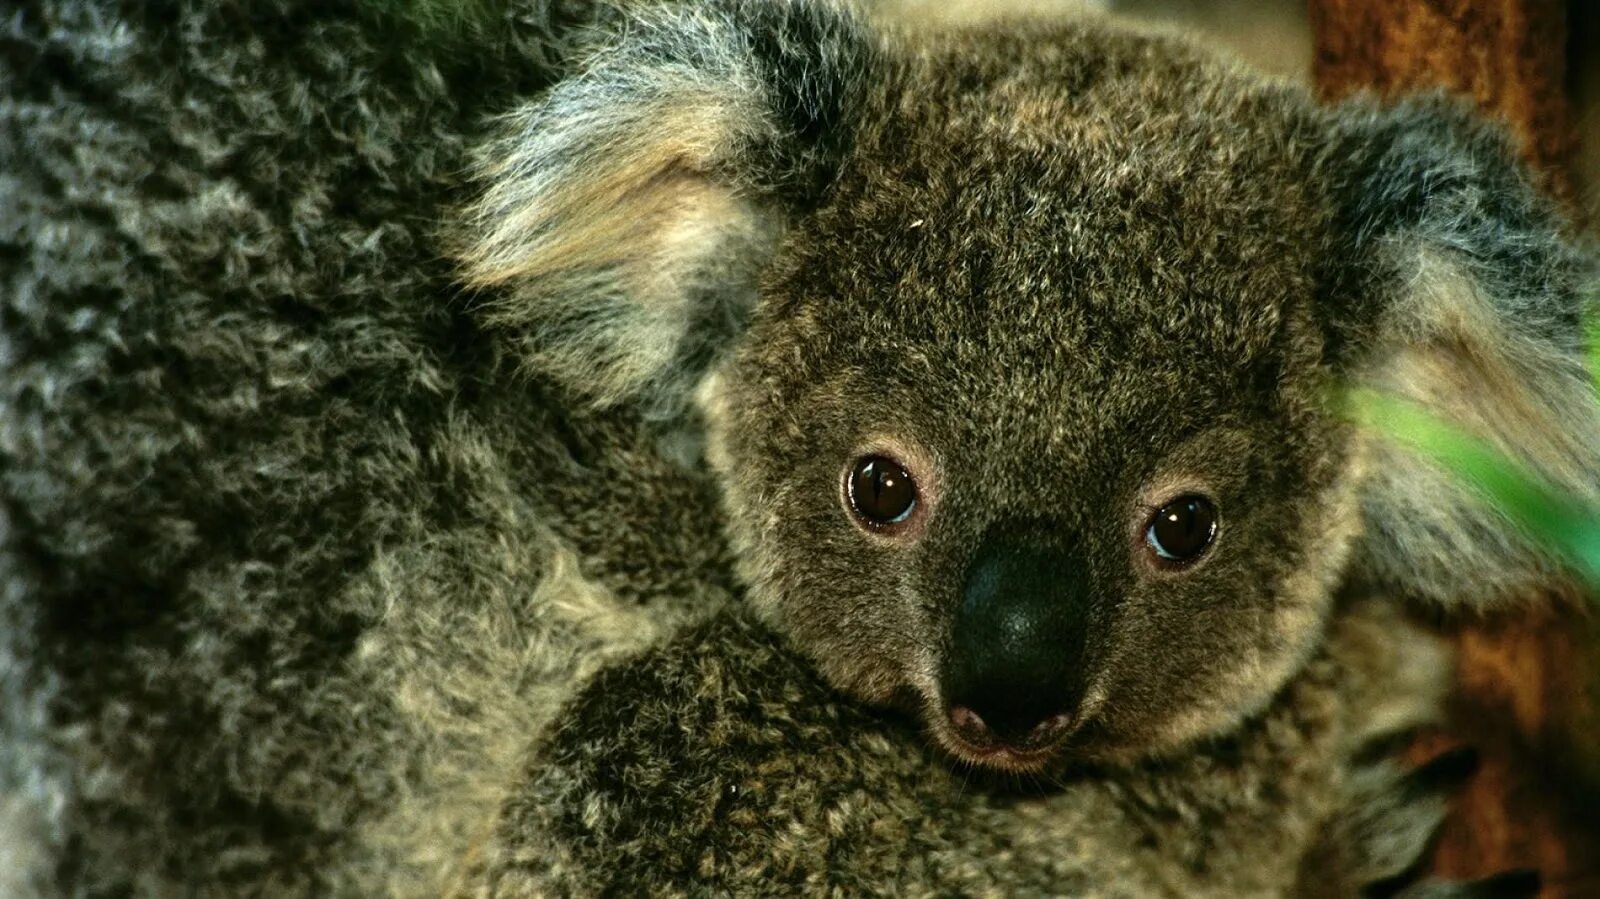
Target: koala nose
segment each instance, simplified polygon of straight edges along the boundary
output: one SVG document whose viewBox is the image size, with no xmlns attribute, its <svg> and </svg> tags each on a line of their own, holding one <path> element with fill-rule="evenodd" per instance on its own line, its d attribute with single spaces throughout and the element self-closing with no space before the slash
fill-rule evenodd
<svg viewBox="0 0 1600 899">
<path fill-rule="evenodd" d="M 1084 649 L 1090 614 L 1082 583 L 1082 567 L 1071 553 L 1028 542 L 1002 539 L 985 541 L 975 556 L 968 572 L 961 603 L 954 618 L 951 642 L 942 673 L 943 687 L 952 725 L 963 738 L 979 745 L 997 742 L 1026 747 L 1048 742 L 1065 730 L 1077 709 L 1084 687 Z"/>
</svg>

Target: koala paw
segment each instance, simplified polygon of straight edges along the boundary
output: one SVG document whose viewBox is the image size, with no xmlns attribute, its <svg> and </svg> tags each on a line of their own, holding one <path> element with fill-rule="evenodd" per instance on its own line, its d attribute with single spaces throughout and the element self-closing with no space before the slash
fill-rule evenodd
<svg viewBox="0 0 1600 899">
<path fill-rule="evenodd" d="M 1541 885 L 1536 871 L 1514 871 L 1479 880 L 1458 882 L 1421 878 L 1420 871 L 1447 812 L 1449 800 L 1470 778 L 1478 766 L 1478 752 L 1466 746 L 1444 751 L 1419 767 L 1408 768 L 1394 760 L 1392 750 L 1408 741 L 1409 733 L 1378 739 L 1357 755 L 1344 806 L 1326 821 L 1320 838 L 1301 863 L 1295 895 L 1307 899 L 1360 896 L 1376 899 L 1480 899 L 1536 896 Z"/>
<path fill-rule="evenodd" d="M 964 844 L 937 825 L 958 813 L 959 796 L 929 770 L 911 732 L 902 732 L 837 699 L 774 635 L 736 615 L 723 615 L 658 648 L 605 670 L 575 700 L 530 763 L 527 780 L 508 804 L 474 871 L 469 895 L 495 895 L 883 893 L 902 883 L 941 882 L 920 872 L 941 849 Z M 967 867 L 982 868 L 984 853 Z"/>
</svg>

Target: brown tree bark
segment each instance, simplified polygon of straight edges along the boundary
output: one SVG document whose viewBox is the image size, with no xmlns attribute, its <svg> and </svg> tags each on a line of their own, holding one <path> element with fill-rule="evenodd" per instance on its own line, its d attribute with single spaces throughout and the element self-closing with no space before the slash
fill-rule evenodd
<svg viewBox="0 0 1600 899">
<path fill-rule="evenodd" d="M 1416 756 L 1430 754 L 1443 739 L 1468 742 L 1483 752 L 1483 764 L 1446 824 L 1433 863 L 1437 874 L 1469 878 L 1517 868 L 1537 868 L 1545 879 L 1545 897 L 1600 897 L 1600 622 L 1576 599 L 1529 598 L 1529 608 L 1483 620 L 1445 625 L 1459 649 L 1457 686 L 1448 734 L 1415 747 Z M 1570 163 L 1576 143 L 1566 89 L 1567 11 L 1564 0 L 1309 0 L 1314 38 L 1314 76 L 1320 95 L 1331 100 L 1364 88 L 1386 96 L 1439 86 L 1473 97 L 1485 113 L 1505 120 L 1519 140 L 1525 157 L 1546 179 L 1547 186 L 1569 204 L 1573 199 Z"/>
<path fill-rule="evenodd" d="M 1486 113 L 1506 120 L 1520 141 L 1527 159 L 1551 180 L 1551 187 L 1566 200 L 1572 197 L 1570 164 L 1576 141 L 1565 87 L 1567 24 L 1566 0 L 1309 0 L 1314 39 L 1313 76 L 1320 93 L 1329 100 L 1363 88 L 1387 95 L 1441 86 L 1474 98 Z"/>
</svg>

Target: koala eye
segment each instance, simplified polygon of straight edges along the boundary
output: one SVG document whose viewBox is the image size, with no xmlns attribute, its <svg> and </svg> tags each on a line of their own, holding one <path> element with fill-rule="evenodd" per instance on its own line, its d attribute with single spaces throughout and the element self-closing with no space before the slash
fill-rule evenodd
<svg viewBox="0 0 1600 899">
<path fill-rule="evenodd" d="M 1145 534 L 1145 542 L 1159 558 L 1167 562 L 1189 562 L 1199 557 L 1211 544 L 1217 531 L 1218 515 L 1214 504 L 1203 496 L 1185 495 L 1167 503 L 1158 510 L 1148 525 Z"/>
<path fill-rule="evenodd" d="M 913 479 L 901 464 L 885 456 L 867 456 L 856 461 L 847 479 L 847 496 L 853 511 L 867 524 L 881 527 L 900 523 L 909 518 L 917 503 L 917 490 Z"/>
</svg>

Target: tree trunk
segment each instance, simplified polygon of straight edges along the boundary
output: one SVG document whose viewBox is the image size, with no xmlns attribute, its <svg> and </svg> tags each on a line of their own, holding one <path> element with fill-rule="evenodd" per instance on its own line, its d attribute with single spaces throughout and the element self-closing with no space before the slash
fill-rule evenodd
<svg viewBox="0 0 1600 899">
<path fill-rule="evenodd" d="M 1487 114 L 1506 120 L 1520 141 L 1526 158 L 1564 200 L 1572 197 L 1570 166 L 1576 142 L 1565 84 L 1566 67 L 1567 13 L 1565 0 L 1309 0 L 1314 41 L 1313 76 L 1319 91 L 1325 99 L 1335 99 L 1355 90 L 1372 89 L 1385 96 L 1440 86 L 1472 97 Z"/>
<path fill-rule="evenodd" d="M 1433 865 L 1440 876 L 1474 877 L 1516 868 L 1537 868 L 1545 879 L 1545 897 L 1600 896 L 1600 623 L 1576 600 L 1551 602 L 1531 596 L 1529 605 L 1549 612 L 1522 611 L 1447 627 L 1459 651 L 1457 690 L 1451 709 L 1450 735 L 1480 748 L 1484 763 L 1445 826 Z M 1570 166 L 1576 143 L 1566 89 L 1567 9 L 1562 0 L 1310 0 L 1316 87 L 1326 100 L 1367 88 L 1386 96 L 1440 86 L 1473 97 L 1484 112 L 1508 122 L 1525 155 L 1556 195 L 1571 205 L 1574 198 Z M 1416 747 L 1419 756 L 1439 747 L 1433 742 Z"/>
</svg>

